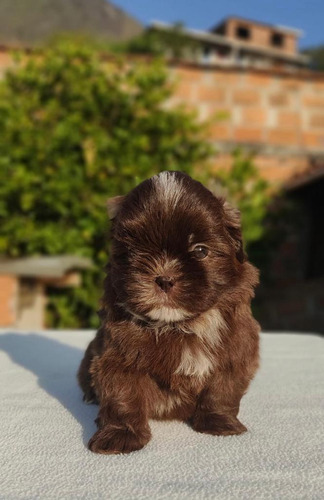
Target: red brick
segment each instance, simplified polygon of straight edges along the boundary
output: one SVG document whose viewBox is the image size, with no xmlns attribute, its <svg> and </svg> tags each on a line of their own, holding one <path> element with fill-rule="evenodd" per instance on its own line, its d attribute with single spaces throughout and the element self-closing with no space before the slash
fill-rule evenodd
<svg viewBox="0 0 324 500">
<path fill-rule="evenodd" d="M 313 89 L 317 92 L 323 92 L 324 94 L 324 78 L 318 80 L 313 82 Z"/>
<path fill-rule="evenodd" d="M 246 142 L 250 143 L 261 142 L 262 140 L 262 130 L 259 128 L 255 128 L 237 127 L 234 132 L 234 139 L 239 142 Z"/>
<path fill-rule="evenodd" d="M 193 95 L 194 86 L 190 83 L 183 81 L 181 81 L 176 85 L 175 90 L 175 94 L 181 98 L 185 100 L 190 99 L 194 96 Z"/>
<path fill-rule="evenodd" d="M 223 124 L 219 123 L 219 124 L 212 125 L 210 129 L 210 137 L 215 140 L 229 140 L 230 138 L 230 129 L 228 124 Z"/>
<path fill-rule="evenodd" d="M 283 127 L 288 127 L 293 128 L 300 127 L 301 121 L 301 117 L 299 113 L 290 111 L 280 111 L 279 113 L 278 111 L 278 116 L 277 120 L 278 126 Z"/>
<path fill-rule="evenodd" d="M 299 78 L 290 77 L 288 78 L 282 78 L 280 81 L 280 86 L 287 91 L 295 91 L 300 89 L 304 84 L 303 80 L 297 79 Z"/>
<path fill-rule="evenodd" d="M 288 104 L 289 102 L 288 92 L 278 92 L 271 94 L 269 97 L 269 104 L 273 106 L 284 106 Z"/>
<path fill-rule="evenodd" d="M 11 65 L 13 60 L 12 55 L 8 52 L 4 52 L 0 51 L 0 67 L 4 67 L 6 68 L 10 66 Z"/>
<path fill-rule="evenodd" d="M 324 107 L 324 94 L 322 97 L 320 94 L 320 96 L 313 94 L 308 94 L 310 95 L 306 95 L 303 99 L 303 103 L 305 106 L 314 107 Z"/>
<path fill-rule="evenodd" d="M 244 124 L 253 125 L 266 125 L 267 116 L 267 112 L 264 108 L 258 107 L 260 108 L 252 108 L 248 107 L 241 110 L 242 121 Z"/>
<path fill-rule="evenodd" d="M 324 146 L 324 133 L 308 132 L 303 132 L 302 135 L 302 142 L 305 147 L 314 148 L 318 148 L 316 149 L 322 148 L 323 150 Z"/>
<path fill-rule="evenodd" d="M 271 184 L 272 189 L 274 189 L 298 174 L 308 169 L 309 167 L 309 160 L 307 154 L 304 156 L 291 156 L 284 158 L 275 154 L 273 155 L 259 155 L 255 157 L 255 163 L 262 177 L 268 180 Z M 231 155 L 227 153 L 219 153 L 215 159 L 215 162 L 211 170 L 217 173 L 217 169 L 222 168 L 230 169 L 234 160 Z"/>
<path fill-rule="evenodd" d="M 310 121 L 310 126 L 316 128 L 324 128 L 324 113 L 321 114 L 313 115 L 312 114 Z"/>
<path fill-rule="evenodd" d="M 253 89 L 241 89 L 239 90 L 234 90 L 233 95 L 233 102 L 234 104 L 243 105 L 251 105 L 255 104 L 258 105 L 260 101 L 260 96 L 259 92 Z"/>
<path fill-rule="evenodd" d="M 215 87 L 200 86 L 198 90 L 198 99 L 205 101 L 220 102 L 224 102 L 225 98 L 225 91 L 222 89 Z"/>
<path fill-rule="evenodd" d="M 185 80 L 191 82 L 200 82 L 202 79 L 203 73 L 199 67 L 195 68 L 187 67 L 183 66 L 179 66 L 172 69 L 176 75 L 177 76 L 182 80 Z"/>
<path fill-rule="evenodd" d="M 15 319 L 14 303 L 16 296 L 17 280 L 15 276 L 7 275 L 0 275 L 0 287 L 1 291 L 0 304 L 0 326 L 10 326 L 15 323 Z"/>
<path fill-rule="evenodd" d="M 285 146 L 289 146 L 298 145 L 298 136 L 297 131 L 293 130 L 288 130 L 284 128 L 277 128 L 275 129 L 269 129 L 267 134 L 268 136 L 268 142 L 271 144 L 275 144 Z"/>
<path fill-rule="evenodd" d="M 231 72 L 227 70 L 220 71 L 218 70 L 216 71 L 211 72 L 213 73 L 209 73 L 211 80 L 217 85 L 217 84 L 224 85 L 229 85 L 233 86 L 239 83 L 241 78 L 241 75 L 236 72 Z"/>
<path fill-rule="evenodd" d="M 260 73 L 256 73 L 250 72 L 252 73 L 247 73 L 245 78 L 245 82 L 253 86 L 266 86 L 270 84 L 273 78 L 271 75 L 267 74 Z"/>
</svg>

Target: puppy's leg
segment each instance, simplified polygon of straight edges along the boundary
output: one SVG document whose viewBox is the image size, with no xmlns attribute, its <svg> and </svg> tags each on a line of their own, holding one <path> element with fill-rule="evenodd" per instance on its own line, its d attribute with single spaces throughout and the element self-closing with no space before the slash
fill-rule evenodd
<svg viewBox="0 0 324 500">
<path fill-rule="evenodd" d="M 145 399 L 140 377 L 136 377 L 134 373 L 130 374 L 126 372 L 109 370 L 100 380 L 100 388 L 98 392 L 100 400 L 100 408 L 97 420 L 98 430 L 89 441 L 88 446 L 91 451 L 103 454 L 109 454 L 128 453 L 143 448 L 150 441 L 151 433 L 148 423 L 147 410 L 147 405 Z"/>
<path fill-rule="evenodd" d="M 92 378 L 90 372 L 90 367 L 93 359 L 94 353 L 94 345 L 95 341 L 92 341 L 89 345 L 81 362 L 78 372 L 77 376 L 79 384 L 84 393 L 83 400 L 89 404 L 93 403 L 98 404 L 97 398 L 92 385 Z"/>
<path fill-rule="evenodd" d="M 233 390 L 233 382 L 224 377 L 222 381 L 218 378 L 217 382 L 211 382 L 209 386 L 203 390 L 200 396 L 194 413 L 190 420 L 193 429 L 198 432 L 216 435 L 230 435 L 241 434 L 247 431 L 247 428 L 238 420 L 237 415 L 239 411 L 239 407 L 240 401 L 245 391 L 242 387 Z"/>
</svg>

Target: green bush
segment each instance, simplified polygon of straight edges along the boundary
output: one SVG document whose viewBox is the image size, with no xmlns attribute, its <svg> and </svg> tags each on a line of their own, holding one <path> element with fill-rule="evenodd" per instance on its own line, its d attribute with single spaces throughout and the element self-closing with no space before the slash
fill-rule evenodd
<svg viewBox="0 0 324 500">
<path fill-rule="evenodd" d="M 271 196 L 268 183 L 260 175 L 253 161 L 253 156 L 249 155 L 239 149 L 233 152 L 233 162 L 230 170 L 218 170 L 216 178 L 226 192 L 226 196 L 233 204 L 239 208 L 241 212 L 242 226 L 245 244 L 247 248 L 253 243 L 257 242 L 264 236 L 265 232 L 264 220 L 266 215 Z"/>
<path fill-rule="evenodd" d="M 63 40 L 37 54 L 22 58 L 0 84 L 0 169 L 2 181 L 0 185 L 0 254 L 10 256 L 76 254 L 93 258 L 94 270 L 84 273 L 82 288 L 50 291 L 49 324 L 56 327 L 94 327 L 97 323 L 96 311 L 102 288 L 103 268 L 107 258 L 105 201 L 111 196 L 126 193 L 142 180 L 164 170 L 180 170 L 192 174 L 195 165 L 202 165 L 211 153 L 203 128 L 194 115 L 179 107 L 170 109 L 166 104 L 172 93 L 166 70 L 161 62 L 153 61 L 148 64 L 129 64 L 124 60 L 99 57 L 98 52 L 89 46 Z"/>
<path fill-rule="evenodd" d="M 49 289 L 48 325 L 55 327 L 93 327 L 97 325 L 96 311 L 102 290 L 103 271 L 109 249 L 106 236 L 107 231 L 106 200 L 113 195 L 126 193 L 141 181 L 163 170 L 181 170 L 203 181 L 208 180 L 208 169 L 204 167 L 213 150 L 207 139 L 206 127 L 193 114 L 180 107 L 171 108 L 167 104 L 173 90 L 169 82 L 167 70 L 161 61 L 153 60 L 149 63 L 129 63 L 124 59 L 99 56 L 99 50 L 95 45 L 66 38 L 56 42 L 41 52 L 21 59 L 0 84 L 0 254 L 12 257 L 32 255 L 56 255 L 73 254 L 90 257 L 94 263 L 93 269 L 83 273 L 83 287 L 63 290 Z M 227 189 L 229 196 L 242 211 L 244 237 L 248 244 L 261 238 L 267 201 L 267 185 L 259 177 L 251 159 L 236 151 L 231 171 L 219 173 L 218 179 Z"/>
<path fill-rule="evenodd" d="M 110 44 L 110 49 L 117 53 L 148 55 L 167 57 L 181 60 L 194 58 L 201 50 L 200 43 L 186 36 L 182 23 L 176 23 L 170 29 L 162 30 L 153 30 L 155 29 L 146 30 L 138 36 L 128 41 L 118 43 Z"/>
</svg>

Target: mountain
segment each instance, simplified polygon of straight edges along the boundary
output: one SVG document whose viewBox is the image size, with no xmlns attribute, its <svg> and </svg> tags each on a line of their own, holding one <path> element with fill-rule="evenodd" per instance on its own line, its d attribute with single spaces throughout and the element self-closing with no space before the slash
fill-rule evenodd
<svg viewBox="0 0 324 500">
<path fill-rule="evenodd" d="M 69 32 L 93 36 L 99 39 L 118 41 L 126 40 L 140 34 L 143 29 L 140 23 L 122 10 L 106 0 L 0 0 L 0 44 L 8 46 L 33 46 L 41 44 L 56 34 Z"/>
</svg>

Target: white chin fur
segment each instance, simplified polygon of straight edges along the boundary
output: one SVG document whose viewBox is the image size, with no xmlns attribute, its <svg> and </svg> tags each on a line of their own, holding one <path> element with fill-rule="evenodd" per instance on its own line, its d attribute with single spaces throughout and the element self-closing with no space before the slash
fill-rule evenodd
<svg viewBox="0 0 324 500">
<path fill-rule="evenodd" d="M 159 321 L 169 322 L 180 321 L 188 317 L 188 313 L 184 310 L 180 308 L 161 307 L 159 308 L 155 308 L 153 309 L 149 312 L 147 314 L 151 319 Z"/>
</svg>

